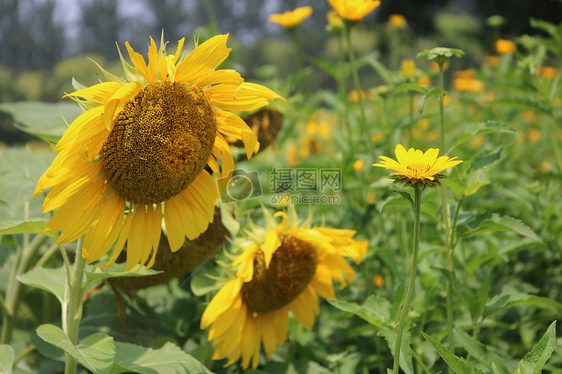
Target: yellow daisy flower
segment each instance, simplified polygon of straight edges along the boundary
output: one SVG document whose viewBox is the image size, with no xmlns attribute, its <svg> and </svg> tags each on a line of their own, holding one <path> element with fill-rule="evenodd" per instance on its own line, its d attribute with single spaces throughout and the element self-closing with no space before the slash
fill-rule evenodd
<svg viewBox="0 0 562 374">
<path fill-rule="evenodd" d="M 201 329 L 210 327 L 209 336 L 215 348 L 213 359 L 229 358 L 227 366 L 241 359 L 241 366 L 245 369 L 251 364 L 254 369 L 258 366 L 261 344 L 263 343 L 267 359 L 272 355 L 277 345 L 282 345 L 287 337 L 290 310 L 299 323 L 308 329 L 312 328 L 316 316 L 319 312 L 318 295 L 328 299 L 335 299 L 333 280 L 340 282 L 342 288 L 355 277 L 355 272 L 343 257 L 350 257 L 358 262 L 366 255 L 368 240 L 354 240 L 355 231 L 324 228 L 309 228 L 309 221 L 300 227 L 294 210 L 290 210 L 288 215 L 284 212 L 278 212 L 273 216 L 265 210 L 266 228 L 254 225 L 248 241 L 242 245 L 243 251 L 232 263 L 237 266 L 236 277 L 225 284 L 213 298 L 204 312 L 201 321 Z M 282 221 L 278 225 L 274 217 L 281 217 Z"/>
<path fill-rule="evenodd" d="M 298 26 L 307 18 L 313 13 L 313 9 L 310 5 L 305 7 L 299 7 L 292 11 L 287 11 L 281 14 L 271 14 L 268 18 L 269 22 L 276 23 L 286 28 L 290 28 Z"/>
<path fill-rule="evenodd" d="M 385 156 L 379 156 L 382 161 L 372 165 L 396 171 L 396 173 L 392 173 L 390 178 L 395 179 L 394 183 L 403 184 L 405 188 L 411 185 L 417 186 L 422 191 L 426 186 L 437 188 L 440 184 L 439 179 L 447 177 L 439 173 L 464 161 L 456 160 L 457 157 L 450 158 L 446 156 L 437 157 L 439 153 L 439 149 L 435 148 L 431 148 L 424 152 L 411 148 L 407 151 L 401 144 L 397 144 L 395 151 L 396 157 L 398 161 Z"/>
<path fill-rule="evenodd" d="M 114 253 L 108 264 L 113 263 L 127 242 L 126 268 L 130 270 L 138 264 L 145 264 L 152 252 L 151 265 L 158 247 L 163 217 L 171 251 L 178 251 L 186 238 L 195 239 L 212 222 L 215 203 L 219 196 L 219 189 L 226 184 L 234 163 L 225 135 L 243 140 L 248 158 L 260 148 L 256 136 L 240 117 L 228 111 L 250 110 L 261 107 L 280 96 L 263 86 L 245 82 L 238 72 L 229 69 L 215 70 L 227 57 L 230 51 L 226 46 L 228 35 L 218 35 L 199 45 L 186 56 L 181 56 L 185 37 L 179 41 L 175 54 L 167 55 L 163 35 L 159 49 L 150 38 L 148 62 L 125 42 L 133 67 L 119 53 L 125 71 L 123 79 L 101 69 L 108 81 L 67 94 L 87 110 L 70 125 L 54 149 L 59 154 L 39 180 L 33 196 L 51 187 L 42 207 L 43 213 L 57 209 L 47 225 L 46 231 L 62 231 L 56 243 L 67 243 L 84 236 L 82 255 L 90 262 L 97 260 L 116 243 Z M 220 185 L 205 170 L 206 165 L 213 171 Z M 221 168 L 216 162 L 221 158 Z"/>
<path fill-rule="evenodd" d="M 502 54 L 510 54 L 514 53 L 517 49 L 517 48 L 516 44 L 512 41 L 503 39 L 498 39 L 494 44 L 494 48 L 497 53 Z"/>
<path fill-rule="evenodd" d="M 405 27 L 407 23 L 406 19 L 403 15 L 399 14 L 391 14 L 388 19 L 389 23 L 394 27 L 397 28 L 401 28 Z"/>
<path fill-rule="evenodd" d="M 328 0 L 332 7 L 337 13 L 341 17 L 350 21 L 359 21 L 361 20 L 380 5 L 380 0 Z"/>
</svg>

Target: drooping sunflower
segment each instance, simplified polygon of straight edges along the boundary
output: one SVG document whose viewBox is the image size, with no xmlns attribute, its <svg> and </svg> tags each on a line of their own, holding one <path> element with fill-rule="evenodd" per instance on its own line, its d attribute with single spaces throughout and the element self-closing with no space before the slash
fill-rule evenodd
<svg viewBox="0 0 562 374">
<path fill-rule="evenodd" d="M 214 70 L 229 56 L 230 48 L 226 47 L 228 35 L 218 35 L 195 47 L 187 56 L 181 54 L 185 38 L 179 40 L 175 54 L 167 54 L 163 37 L 160 47 L 150 38 L 148 62 L 126 42 L 126 47 L 133 66 L 126 62 L 119 49 L 120 58 L 124 68 L 124 78 L 117 77 L 100 67 L 107 81 L 67 94 L 87 110 L 72 122 L 55 148 L 59 155 L 41 177 L 34 192 L 34 196 L 51 187 L 42 207 L 44 213 L 58 208 L 47 225 L 46 231 L 63 230 L 56 243 L 70 242 L 84 236 L 82 252 L 88 262 L 98 260 L 116 243 L 110 263 L 114 262 L 127 242 L 127 270 L 146 263 L 151 253 L 150 267 L 158 247 L 163 218 L 171 250 L 179 250 L 186 237 L 193 240 L 211 223 L 220 188 L 225 186 L 234 164 L 225 135 L 243 140 L 248 158 L 260 148 L 256 136 L 240 117 L 230 111 L 250 110 L 261 107 L 280 96 L 264 86 L 245 82 L 238 72 L 230 69 Z M 214 172 L 217 181 L 205 169 L 206 165 Z"/>
<path fill-rule="evenodd" d="M 306 6 L 304 7 L 299 7 L 291 11 L 287 11 L 283 13 L 278 13 L 269 15 L 268 20 L 269 22 L 276 23 L 286 28 L 290 28 L 298 26 L 313 13 L 313 8 L 310 6 Z"/>
<path fill-rule="evenodd" d="M 411 148 L 407 151 L 401 144 L 398 144 L 395 149 L 397 161 L 385 156 L 379 156 L 382 161 L 372 165 L 396 171 L 396 173 L 392 173 L 390 178 L 394 179 L 394 183 L 403 184 L 404 188 L 413 185 L 417 186 L 421 191 L 427 186 L 435 188 L 440 186 L 439 179 L 447 177 L 439 173 L 464 161 L 456 160 L 457 157 L 450 158 L 446 156 L 437 157 L 439 153 L 439 148 L 431 148 L 424 152 Z"/>
<path fill-rule="evenodd" d="M 351 21 L 359 21 L 361 20 L 380 5 L 380 0 L 328 0 L 332 7 L 337 13 L 341 18 Z"/>
<path fill-rule="evenodd" d="M 245 369 L 251 364 L 254 369 L 258 366 L 262 342 L 267 359 L 272 355 L 277 345 L 282 345 L 287 337 L 290 310 L 299 323 L 309 329 L 313 326 L 315 317 L 319 312 L 318 295 L 328 299 L 335 299 L 333 280 L 340 282 L 343 289 L 354 278 L 355 272 L 343 257 L 349 257 L 358 262 L 366 255 L 368 240 L 354 240 L 355 231 L 318 227 L 310 229 L 310 219 L 299 227 L 300 221 L 292 209 L 288 215 L 284 212 L 277 212 L 273 216 L 265 210 L 266 227 L 258 227 L 253 224 L 248 240 L 239 247 L 244 251 L 231 263 L 236 269 L 236 276 L 225 284 L 213 298 L 204 312 L 201 321 L 201 328 L 205 329 L 210 326 L 209 337 L 215 348 L 213 359 L 229 358 L 227 366 L 241 359 L 241 366 Z M 274 217 L 281 217 L 282 221 L 278 225 Z"/>
</svg>

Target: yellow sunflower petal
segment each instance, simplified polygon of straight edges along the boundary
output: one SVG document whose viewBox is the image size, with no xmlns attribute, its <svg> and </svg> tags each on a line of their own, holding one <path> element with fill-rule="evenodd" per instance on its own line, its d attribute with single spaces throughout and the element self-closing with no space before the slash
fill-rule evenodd
<svg viewBox="0 0 562 374">
<path fill-rule="evenodd" d="M 125 45 L 128 51 L 131 60 L 133 64 L 139 73 L 150 83 L 150 76 L 149 71 L 143 56 L 140 54 L 134 51 L 130 45 L 129 42 L 125 42 Z"/>
<path fill-rule="evenodd" d="M 268 231 L 265 238 L 264 242 L 260 247 L 263 252 L 264 256 L 265 266 L 267 270 L 270 264 L 273 253 L 281 246 L 281 241 L 276 231 Z"/>
<path fill-rule="evenodd" d="M 123 224 L 123 212 L 125 208 L 126 201 L 119 198 L 118 194 L 113 194 L 107 201 L 103 203 L 102 208 L 89 230 L 85 233 L 82 250 L 83 256 L 90 262 L 96 261 L 107 252 L 116 241 Z"/>
<path fill-rule="evenodd" d="M 149 64 L 148 65 L 148 74 L 149 74 L 147 79 L 150 84 L 152 84 L 153 83 L 157 73 L 158 63 L 158 51 L 155 43 L 152 37 L 150 37 L 150 45 L 148 55 Z"/>
<path fill-rule="evenodd" d="M 145 205 L 139 205 L 134 211 L 129 235 L 127 239 L 127 248 L 126 271 L 129 271 L 139 264 L 142 264 L 141 259 L 147 257 L 152 245 L 150 238 L 151 233 L 148 227 L 148 217 Z"/>
<path fill-rule="evenodd" d="M 243 141 L 245 147 L 247 158 L 250 159 L 253 154 L 259 150 L 259 143 L 256 135 L 242 119 L 236 114 L 219 109 L 216 112 L 218 125 L 218 131 L 223 134 Z"/>
<path fill-rule="evenodd" d="M 221 288 L 211 301 L 205 310 L 202 316 L 200 325 L 201 329 L 205 329 L 216 320 L 218 316 L 228 310 L 235 300 L 237 294 L 240 289 L 241 285 L 238 279 L 234 279 Z"/>
<path fill-rule="evenodd" d="M 226 47 L 226 43 L 228 38 L 228 34 L 224 35 L 218 35 L 213 37 L 195 48 L 177 67 L 175 78 L 175 82 L 183 82 L 188 83 L 193 81 L 203 75 L 207 74 L 213 70 L 228 57 L 231 49 Z"/>
<path fill-rule="evenodd" d="M 204 90 L 209 96 L 214 105 L 222 109 L 234 111 L 241 111 L 257 109 L 267 105 L 276 98 L 282 98 L 280 96 L 265 86 L 245 82 L 240 85 L 224 84 L 220 84 L 212 86 Z"/>
<path fill-rule="evenodd" d="M 251 313 L 247 313 L 246 318 L 244 325 L 244 334 L 242 334 L 241 348 L 242 352 L 242 359 L 241 366 L 244 370 L 248 368 L 252 359 L 253 362 L 254 355 L 257 347 L 259 352 L 260 337 L 259 332 L 257 327 L 257 323 L 255 319 Z"/>
<path fill-rule="evenodd" d="M 127 215 L 124 222 L 120 232 L 118 240 L 111 258 L 105 266 L 104 264 L 104 269 L 110 266 L 116 261 L 120 254 L 129 235 L 131 226 L 132 218 L 132 212 L 130 211 Z"/>
<path fill-rule="evenodd" d="M 202 77 L 194 84 L 198 87 L 203 88 L 206 86 L 217 84 L 224 84 L 239 85 L 244 82 L 244 80 L 237 71 L 230 69 L 224 69 L 220 70 L 213 71 Z"/>
<path fill-rule="evenodd" d="M 64 95 L 63 97 L 79 97 L 99 103 L 103 104 L 107 102 L 110 97 L 124 85 L 116 82 L 103 82 L 90 87 L 79 90 L 72 93 Z"/>
<path fill-rule="evenodd" d="M 139 82 L 131 82 L 122 87 L 118 90 L 106 101 L 104 111 L 104 116 L 105 122 L 107 129 L 111 130 L 113 126 L 114 115 L 118 105 L 129 100 L 141 92 L 142 88 Z"/>
<path fill-rule="evenodd" d="M 82 114 L 72 122 L 72 123 L 66 130 L 62 137 L 57 144 L 54 149 L 56 152 L 70 148 L 77 144 L 81 144 L 87 141 L 88 139 L 97 137 L 100 133 L 104 132 L 108 133 L 104 125 L 103 112 L 104 107 L 102 106 L 91 109 Z"/>
<path fill-rule="evenodd" d="M 318 300 L 315 292 L 309 284 L 297 298 L 291 302 L 290 307 L 293 314 L 299 323 L 308 329 L 312 328 L 314 324 L 315 315 L 317 315 L 319 310 L 318 307 Z"/>
<path fill-rule="evenodd" d="M 180 249 L 185 241 L 186 236 L 183 228 L 181 210 L 177 200 L 172 197 L 165 202 L 164 212 L 164 216 L 168 240 L 171 252 L 175 252 Z"/>
</svg>

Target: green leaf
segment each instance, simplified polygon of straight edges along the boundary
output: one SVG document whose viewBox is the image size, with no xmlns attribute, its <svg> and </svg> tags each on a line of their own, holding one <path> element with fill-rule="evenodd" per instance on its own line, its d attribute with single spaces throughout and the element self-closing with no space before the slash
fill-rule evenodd
<svg viewBox="0 0 562 374">
<path fill-rule="evenodd" d="M 0 344 L 0 373 L 5 374 L 12 374 L 12 370 L 14 355 L 14 351 L 12 347 L 10 345 L 6 345 L 2 344 L 1 346 Z"/>
<path fill-rule="evenodd" d="M 508 124 L 503 122 L 492 121 L 488 120 L 490 121 L 474 123 L 468 125 L 463 128 L 463 133 L 457 137 L 455 142 L 452 148 L 454 148 L 466 141 L 477 136 L 482 135 L 494 133 L 499 133 L 516 134 L 517 130 L 512 127 Z"/>
<path fill-rule="evenodd" d="M 0 223 L 0 235 L 19 234 L 27 233 L 36 234 L 40 234 L 56 239 L 58 236 L 58 232 L 48 232 L 44 231 L 48 221 L 42 218 L 33 218 L 25 220 L 13 220 L 7 221 Z"/>
<path fill-rule="evenodd" d="M 361 306 L 360 304 L 339 300 L 326 300 L 331 304 L 342 311 L 352 313 L 362 318 L 368 322 L 380 328 L 391 320 L 391 304 L 385 298 L 377 297 L 370 295 Z"/>
<path fill-rule="evenodd" d="M 409 326 L 406 325 L 402 336 L 400 352 L 399 363 L 400 368 L 407 374 L 414 374 L 414 370 L 410 345 L 410 337 Z M 394 357 L 397 334 L 396 328 L 385 325 L 381 328 L 381 333 L 384 337 Z"/>
<path fill-rule="evenodd" d="M 336 66 L 325 60 L 312 57 L 308 57 L 307 59 L 311 62 L 317 67 L 332 77 L 337 80 L 340 75 L 340 72 Z"/>
<path fill-rule="evenodd" d="M 466 188 L 464 192 L 464 196 L 469 196 L 477 192 L 481 187 L 490 183 L 492 178 L 493 169 L 496 163 L 500 160 L 503 147 L 501 147 L 490 153 L 480 156 L 473 160 L 467 172 L 466 183 Z"/>
<path fill-rule="evenodd" d="M 53 294 L 59 301 L 62 305 L 66 298 L 65 293 L 65 286 L 67 283 L 67 277 L 65 267 L 61 267 L 57 269 L 43 268 L 35 268 L 24 274 L 17 277 L 18 280 L 26 285 L 43 289 Z"/>
<path fill-rule="evenodd" d="M 522 293 L 511 293 L 507 294 L 502 294 L 494 296 L 487 304 L 482 317 L 487 317 L 493 314 L 516 306 L 529 305 L 552 308 L 560 312 L 562 311 L 562 307 L 554 300 L 548 298 Z"/>
<path fill-rule="evenodd" d="M 430 91 L 430 88 L 420 86 L 414 83 L 406 83 L 402 84 L 396 88 L 395 87 L 394 93 L 397 94 L 403 91 L 407 90 L 419 92 L 424 94 Z"/>
<path fill-rule="evenodd" d="M 12 115 L 15 122 L 19 124 L 18 128 L 26 132 L 39 137 L 45 140 L 56 143 L 61 138 L 67 127 L 65 122 L 70 123 L 83 112 L 82 108 L 78 105 L 74 103 L 61 102 L 57 103 L 29 102 L 18 102 L 14 103 L 4 103 L 0 104 L 0 111 L 5 111 Z"/>
<path fill-rule="evenodd" d="M 115 263 L 105 269 L 100 265 L 94 265 L 96 266 L 88 265 L 86 266 L 85 271 L 86 280 L 82 287 L 87 288 L 91 283 L 98 282 L 105 279 L 116 277 L 136 277 L 152 275 L 161 273 L 161 271 L 152 270 L 147 268 L 143 266 L 137 271 L 134 270 L 130 271 L 125 270 L 127 264 L 123 263 L 115 264 Z"/>
<path fill-rule="evenodd" d="M 554 350 L 556 342 L 556 320 L 549 327 L 542 338 L 524 358 L 519 364 L 516 372 L 532 374 L 538 374 L 542 373 L 542 369 L 547 360 L 550 358 Z"/>
<path fill-rule="evenodd" d="M 542 243 L 542 241 L 532 229 L 519 220 L 509 216 L 501 216 L 496 213 L 485 213 L 481 214 L 474 214 L 464 223 L 457 226 L 457 234 L 459 238 L 470 236 L 485 232 L 507 231 L 511 231 L 534 240 Z"/>
<path fill-rule="evenodd" d="M 484 372 L 476 367 L 471 363 L 465 360 L 464 358 L 456 356 L 452 353 L 445 347 L 432 337 L 428 335 L 421 331 L 422 336 L 432 345 L 443 359 L 456 374 L 469 374 L 473 373 L 478 374 L 484 374 Z"/>
<path fill-rule="evenodd" d="M 439 95 L 443 95 L 443 96 L 447 94 L 447 91 L 441 88 L 434 88 L 429 91 L 420 97 L 417 104 L 419 113 L 423 113 L 424 106 L 427 99 L 433 96 Z"/>
<path fill-rule="evenodd" d="M 113 361 L 115 356 L 115 348 L 113 338 L 103 333 L 98 333 L 91 335 L 76 346 L 72 343 L 61 329 L 53 325 L 40 325 L 37 330 L 37 334 L 46 341 L 58 347 L 74 357 L 82 366 L 93 372 L 102 374 L 109 373 L 113 365 Z"/>
<path fill-rule="evenodd" d="M 205 366 L 183 351 L 173 343 L 167 342 L 161 349 L 155 349 L 147 348 L 132 344 L 119 342 L 115 342 L 116 353 L 115 358 L 115 365 L 110 373 L 114 374 L 128 372 L 134 372 L 144 374 L 164 373 L 209 374 L 211 373 Z"/>
<path fill-rule="evenodd" d="M 501 374 L 510 374 L 509 370 L 502 359 L 494 352 L 486 346 L 464 332 L 457 327 L 454 331 L 455 341 L 477 360 L 486 366 L 488 369 L 493 370 L 491 365 L 495 364 L 497 371 Z"/>
</svg>

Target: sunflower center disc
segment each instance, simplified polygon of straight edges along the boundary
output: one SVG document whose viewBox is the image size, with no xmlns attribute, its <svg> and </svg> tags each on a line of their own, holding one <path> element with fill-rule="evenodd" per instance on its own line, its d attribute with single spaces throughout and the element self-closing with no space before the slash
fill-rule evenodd
<svg viewBox="0 0 562 374">
<path fill-rule="evenodd" d="M 282 245 L 274 252 L 268 269 L 265 268 L 264 254 L 260 249 L 254 260 L 254 275 L 251 281 L 243 284 L 241 291 L 243 301 L 251 312 L 258 313 L 265 313 L 277 310 L 287 305 L 297 297 L 307 286 L 315 274 L 317 262 L 317 253 L 312 245 L 302 240 L 289 236 L 283 236 Z"/>
<path fill-rule="evenodd" d="M 119 114 L 114 127 L 103 146 L 101 157 L 104 173 L 113 188 L 123 197 L 134 204 L 150 204 L 162 202 L 178 194 L 191 184 L 207 163 L 214 144 L 217 128 L 217 124 L 213 106 L 204 92 L 196 87 L 175 83 L 158 81 L 147 87 L 139 94 L 128 102 Z"/>
</svg>

